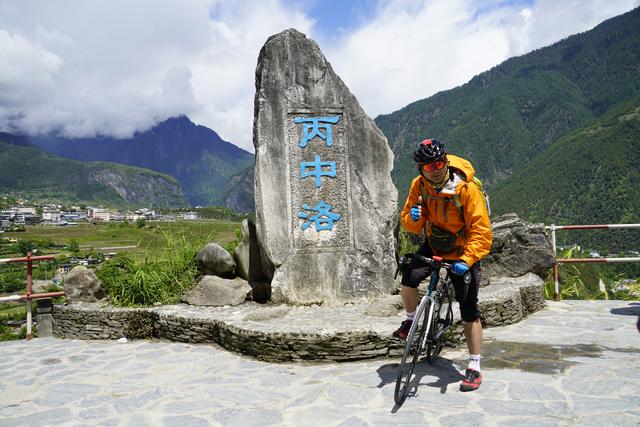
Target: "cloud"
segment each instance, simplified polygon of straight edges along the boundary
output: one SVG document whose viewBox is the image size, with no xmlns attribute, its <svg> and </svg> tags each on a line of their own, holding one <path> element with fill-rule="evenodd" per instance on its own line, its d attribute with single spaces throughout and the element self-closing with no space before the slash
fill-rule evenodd
<svg viewBox="0 0 640 427">
<path fill-rule="evenodd" d="M 379 11 L 373 19 L 328 48 L 326 53 L 334 68 L 357 97 L 365 110 L 372 117 L 397 110 L 412 102 L 465 83 L 473 77 L 507 59 L 553 43 L 574 33 L 589 30 L 603 20 L 625 12 L 638 5 L 638 0 L 607 1 L 603 0 L 558 1 L 548 0 L 503 2 L 505 1 L 441 0 L 421 1 L 402 0 L 398 1 L 381 1 Z"/>
<path fill-rule="evenodd" d="M 460 84 L 511 56 L 522 54 L 577 32 L 588 30 L 603 20 L 638 6 L 638 0 L 568 0 L 564 1 L 538 0 L 483 0 L 361 0 L 358 4 L 371 9 L 366 13 L 356 14 L 349 26 L 341 14 L 333 32 L 327 6 L 337 14 L 353 13 L 354 6 L 346 2 L 275 0 L 135 0 L 83 1 L 71 0 L 0 0 L 0 130 L 20 130 L 33 134 L 53 131 L 72 137 L 104 135 L 126 138 L 136 131 L 142 131 L 171 116 L 186 114 L 194 121 L 216 130 L 222 137 L 252 152 L 254 75 L 258 52 L 269 36 L 292 26 L 318 41 L 329 61 L 371 116 L 391 112 L 417 100 Z M 322 18 L 311 16 L 304 11 L 324 8 Z"/>
</svg>

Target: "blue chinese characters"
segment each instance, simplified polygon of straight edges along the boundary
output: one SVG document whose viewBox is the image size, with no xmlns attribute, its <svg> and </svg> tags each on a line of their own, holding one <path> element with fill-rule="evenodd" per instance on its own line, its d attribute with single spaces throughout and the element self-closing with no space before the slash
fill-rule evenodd
<svg viewBox="0 0 640 427">
<path fill-rule="evenodd" d="M 336 163 L 332 161 L 324 162 L 320 162 L 320 156 L 316 154 L 314 162 L 301 162 L 300 167 L 300 174 L 302 179 L 303 179 L 309 176 L 315 176 L 315 184 L 316 188 L 320 188 L 321 184 L 321 176 L 336 177 Z M 306 168 L 311 168 L 311 167 L 315 168 L 311 172 L 307 172 Z M 322 167 L 329 167 L 329 170 L 323 170 Z"/>
<path fill-rule="evenodd" d="M 316 137 L 326 141 L 326 147 L 330 147 L 333 145 L 332 136 L 332 125 L 339 122 L 341 116 L 335 116 L 331 117 L 293 117 L 294 123 L 303 123 L 302 136 L 298 146 L 303 149 Z M 341 215 L 330 210 L 334 207 L 322 200 L 312 207 L 306 203 L 302 203 L 302 211 L 298 211 L 298 217 L 305 220 L 301 226 L 302 230 L 306 230 L 313 224 L 315 227 L 316 231 L 329 230 L 333 229 L 334 222 L 340 219 Z M 336 178 L 336 161 L 321 161 L 321 155 L 315 155 L 313 162 L 300 162 L 300 178 L 304 179 L 311 176 L 315 177 L 315 187 L 318 189 L 322 187 L 322 176 Z M 311 214 L 315 211 L 315 215 Z"/>
<path fill-rule="evenodd" d="M 333 208 L 323 201 L 321 201 L 312 208 L 305 203 L 302 206 L 304 210 L 317 212 L 317 214 L 312 216 L 303 211 L 298 213 L 298 217 L 304 219 L 309 219 L 302 224 L 302 229 L 305 230 L 311 225 L 312 221 L 315 223 L 315 227 L 317 231 L 326 230 L 331 230 L 333 227 L 333 222 L 340 219 L 341 215 L 329 211 Z"/>
<path fill-rule="evenodd" d="M 332 146 L 332 124 L 337 124 L 340 118 L 338 115 L 333 117 L 322 117 L 310 118 L 298 117 L 294 118 L 294 123 L 305 123 L 303 126 L 303 136 L 298 146 L 302 148 L 306 147 L 308 142 L 312 140 L 314 137 L 318 136 L 322 139 L 326 140 L 326 146 L 328 147 Z M 324 134 L 319 130 L 322 128 L 326 130 L 326 134 Z"/>
</svg>

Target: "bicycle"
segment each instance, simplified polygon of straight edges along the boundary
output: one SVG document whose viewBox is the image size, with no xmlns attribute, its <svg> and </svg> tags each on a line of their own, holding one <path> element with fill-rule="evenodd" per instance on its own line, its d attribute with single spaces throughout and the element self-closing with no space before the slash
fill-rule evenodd
<svg viewBox="0 0 640 427">
<path fill-rule="evenodd" d="M 401 269 L 408 264 L 411 258 L 415 258 L 432 267 L 429 285 L 416 310 L 415 316 L 406 341 L 402 359 L 398 373 L 395 390 L 394 399 L 398 405 L 402 404 L 408 395 L 411 381 L 417 360 L 420 355 L 426 355 L 428 363 L 433 363 L 439 355 L 444 345 L 445 334 L 453 324 L 453 309 L 454 289 L 450 277 L 453 265 L 436 256 L 428 258 L 418 254 L 407 254 L 399 258 L 397 274 Z M 467 286 L 471 279 L 470 272 L 464 274 L 464 282 Z M 445 270 L 446 274 L 441 277 L 441 269 Z"/>
</svg>

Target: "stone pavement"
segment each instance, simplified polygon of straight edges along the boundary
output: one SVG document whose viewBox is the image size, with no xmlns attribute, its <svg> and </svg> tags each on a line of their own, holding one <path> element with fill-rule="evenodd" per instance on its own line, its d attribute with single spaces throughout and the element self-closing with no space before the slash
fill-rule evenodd
<svg viewBox="0 0 640 427">
<path fill-rule="evenodd" d="M 465 426 L 500 425 L 563 426 L 640 426 L 640 334 L 636 328 L 640 303 L 620 301 L 556 301 L 517 324 L 487 329 L 483 361 L 484 383 L 477 392 L 460 393 L 458 387 L 466 356 L 461 349 L 444 349 L 442 358 L 432 366 L 422 362 L 417 368 L 417 392 L 400 407 L 394 406 L 393 395 L 398 360 L 390 358 L 346 363 L 292 363 L 272 364 L 231 353 L 213 346 L 157 341 L 88 341 L 42 338 L 26 341 L 0 343 L 0 426 L 96 425 L 167 426 L 420 426 Z"/>
</svg>

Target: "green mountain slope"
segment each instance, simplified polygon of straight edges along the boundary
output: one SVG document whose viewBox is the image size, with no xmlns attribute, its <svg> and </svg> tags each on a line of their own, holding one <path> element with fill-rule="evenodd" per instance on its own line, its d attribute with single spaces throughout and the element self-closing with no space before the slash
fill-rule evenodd
<svg viewBox="0 0 640 427">
<path fill-rule="evenodd" d="M 509 179 L 497 185 L 491 192 L 492 208 L 496 214 L 514 212 L 532 221 L 562 224 L 640 223 L 640 96 L 634 100 L 616 108 L 589 126 L 563 138 L 556 142 Z M 640 249 L 640 233 L 629 231 L 608 231 L 558 232 L 562 240 L 578 241 L 591 248 L 605 248 L 612 251 Z"/>
<path fill-rule="evenodd" d="M 602 23 L 591 31 L 570 37 L 553 45 L 507 61 L 475 77 L 464 85 L 413 103 L 394 113 L 377 117 L 375 121 L 388 139 L 395 156 L 393 179 L 400 192 L 400 200 L 404 201 L 411 179 L 416 173 L 410 156 L 416 142 L 427 137 L 438 137 L 447 142 L 451 152 L 471 160 L 479 174 L 490 187 L 507 178 L 560 138 L 589 124 L 617 104 L 633 99 L 640 94 L 640 8 Z"/>
<path fill-rule="evenodd" d="M 55 200 L 63 202 L 105 204 L 112 206 L 182 206 L 186 205 L 178 183 L 174 178 L 150 170 L 103 162 L 86 163 L 61 158 L 44 152 L 32 145 L 21 146 L 6 142 L 3 137 L 0 141 L 0 192 L 18 194 L 41 200 Z"/>
<path fill-rule="evenodd" d="M 230 188 L 227 183 L 231 177 L 252 165 L 254 155 L 224 140 L 214 131 L 206 127 L 192 123 L 186 115 L 167 119 L 146 131 L 122 140 L 109 137 L 70 139 L 59 136 L 34 136 L 30 139 L 43 150 L 65 158 L 84 161 L 103 161 L 150 169 L 174 177 L 180 183 L 184 195 L 191 205 L 216 205 L 224 203 L 225 194 L 229 191 L 246 191 L 246 188 Z M 254 209 L 253 197 L 235 208 L 246 212 Z"/>
</svg>

